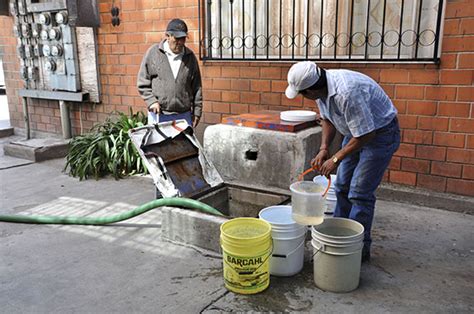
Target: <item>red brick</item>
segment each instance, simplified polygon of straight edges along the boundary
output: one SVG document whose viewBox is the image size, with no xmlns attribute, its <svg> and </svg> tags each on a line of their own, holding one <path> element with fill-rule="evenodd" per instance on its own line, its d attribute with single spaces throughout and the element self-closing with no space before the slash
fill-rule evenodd
<svg viewBox="0 0 474 314">
<path fill-rule="evenodd" d="M 451 120 L 450 127 L 450 131 L 454 132 L 469 133 L 474 133 L 474 120 L 472 119 L 452 118 Z"/>
<path fill-rule="evenodd" d="M 402 158 L 401 165 L 401 170 L 405 171 L 421 173 L 425 173 L 425 174 L 429 173 L 430 168 L 430 164 L 431 162 L 427 160 L 423 160 L 406 158 Z"/>
<path fill-rule="evenodd" d="M 276 80 L 271 82 L 272 86 L 271 88 L 272 92 L 279 92 L 283 93 L 286 89 L 288 85 L 287 81 L 285 81 L 279 80 L 281 81 Z"/>
<path fill-rule="evenodd" d="M 471 85 L 473 81 L 473 71 L 469 70 L 444 70 L 440 72 L 440 84 L 449 85 Z"/>
<path fill-rule="evenodd" d="M 425 117 L 421 116 L 418 120 L 418 129 L 423 130 L 428 130 L 447 131 L 448 129 L 449 119 L 447 118 L 431 117 Z"/>
<path fill-rule="evenodd" d="M 219 66 L 210 66 L 206 65 L 201 68 L 203 73 L 204 78 L 205 77 L 212 78 L 217 78 L 221 77 L 221 67 Z"/>
<path fill-rule="evenodd" d="M 213 89 L 224 90 L 230 90 L 231 88 L 231 80 L 227 79 L 222 79 L 214 78 L 213 81 L 212 85 Z"/>
<path fill-rule="evenodd" d="M 435 70 L 427 70 L 423 69 L 425 70 L 410 70 L 409 73 L 409 83 L 420 84 L 438 84 L 439 80 L 439 71 Z"/>
<path fill-rule="evenodd" d="M 416 185 L 416 180 L 417 176 L 416 173 L 401 171 L 391 170 L 390 173 L 390 182 L 395 183 L 404 184 L 414 186 Z"/>
<path fill-rule="evenodd" d="M 419 187 L 428 189 L 440 192 L 445 192 L 447 179 L 443 177 L 428 175 L 421 174 L 419 175 L 418 176 L 418 182 L 417 186 Z"/>
<path fill-rule="evenodd" d="M 260 72 L 258 67 L 240 67 L 240 76 L 242 79 L 259 78 L 260 76 Z"/>
<path fill-rule="evenodd" d="M 221 72 L 222 70 L 222 77 L 227 78 L 231 78 L 238 77 L 240 76 L 240 72 L 239 67 L 224 67 L 223 65 Z"/>
<path fill-rule="evenodd" d="M 460 19 L 451 19 L 449 20 L 445 20 L 444 23 L 443 35 L 455 35 L 459 34 Z"/>
<path fill-rule="evenodd" d="M 261 78 L 274 79 L 280 79 L 282 78 L 281 73 L 281 68 L 276 66 L 274 67 L 264 67 L 260 68 L 260 76 Z"/>
<path fill-rule="evenodd" d="M 466 137 L 465 134 L 459 134 L 443 132 L 434 132 L 433 144 L 439 146 L 444 146 L 453 147 L 464 148 L 465 144 Z"/>
<path fill-rule="evenodd" d="M 465 165 L 463 166 L 462 177 L 463 179 L 467 179 L 474 180 L 474 166 L 469 165 Z"/>
<path fill-rule="evenodd" d="M 213 103 L 212 106 L 212 111 L 215 113 L 230 113 L 230 105 L 226 103 Z"/>
<path fill-rule="evenodd" d="M 454 177 L 458 178 L 461 177 L 462 166 L 461 164 L 433 161 L 431 167 L 431 174 L 446 177 Z"/>
<path fill-rule="evenodd" d="M 395 97 L 395 86 L 392 84 L 380 84 L 380 85 L 385 92 L 389 98 L 394 99 Z"/>
<path fill-rule="evenodd" d="M 400 115 L 398 116 L 400 127 L 403 129 L 415 129 L 417 128 L 418 120 L 418 116 L 412 115 Z"/>
<path fill-rule="evenodd" d="M 472 102 L 474 99 L 474 87 L 460 87 L 458 88 L 457 99 L 459 101 L 467 101 Z"/>
<path fill-rule="evenodd" d="M 442 47 L 442 51 L 451 52 L 470 52 L 474 51 L 474 36 L 462 36 L 460 37 L 444 37 L 443 40 Z"/>
<path fill-rule="evenodd" d="M 437 104 L 436 102 L 426 101 L 408 101 L 407 104 L 407 114 L 427 115 L 432 116 L 430 115 L 435 115 L 437 110 Z"/>
<path fill-rule="evenodd" d="M 252 91 L 269 92 L 271 89 L 271 81 L 269 80 L 251 80 L 251 89 Z"/>
<path fill-rule="evenodd" d="M 412 144 L 401 143 L 400 146 L 394 155 L 396 156 L 405 157 L 413 157 L 415 156 L 416 146 Z"/>
<path fill-rule="evenodd" d="M 444 51 L 441 55 L 441 61 L 440 65 L 445 69 L 453 69 L 457 68 L 457 58 L 458 54 L 456 53 L 444 53 Z"/>
<path fill-rule="evenodd" d="M 473 180 L 451 179 L 448 178 L 447 183 L 447 187 L 446 191 L 450 193 L 460 194 L 461 195 L 474 196 L 474 182 Z"/>
<path fill-rule="evenodd" d="M 426 86 L 426 99 L 429 100 L 455 100 L 456 98 L 456 87 L 442 87 L 438 86 L 434 87 L 430 86 Z"/>
<path fill-rule="evenodd" d="M 403 137 L 403 142 L 407 143 L 424 144 L 431 144 L 432 142 L 432 132 L 428 131 L 415 130 L 407 129 L 409 130 L 404 130 L 402 137 Z"/>
<path fill-rule="evenodd" d="M 280 105 L 281 103 L 281 94 L 275 93 L 262 93 L 261 96 L 261 104 L 266 105 Z"/>
<path fill-rule="evenodd" d="M 471 5 L 469 0 L 465 1 L 448 1 L 446 7 L 445 18 L 448 19 L 458 17 L 470 17 L 474 16 L 474 7 Z"/>
<path fill-rule="evenodd" d="M 202 118 L 204 123 L 211 124 L 217 124 L 221 122 L 221 114 L 213 113 L 211 113 L 205 112 Z"/>
<path fill-rule="evenodd" d="M 432 160 L 445 161 L 446 159 L 446 153 L 447 149 L 444 147 L 428 146 L 422 145 L 418 145 L 416 148 L 416 152 L 415 156 L 416 158 Z"/>
<path fill-rule="evenodd" d="M 464 163 L 474 164 L 474 150 L 469 150 L 452 148 L 448 148 L 447 153 L 447 161 L 455 162 Z"/>
<path fill-rule="evenodd" d="M 220 101 L 221 99 L 221 91 L 208 90 L 203 93 L 203 96 L 204 100 L 213 101 Z"/>
<path fill-rule="evenodd" d="M 401 158 L 396 156 L 393 156 L 388 167 L 388 169 L 393 170 L 400 170 L 401 166 Z"/>
<path fill-rule="evenodd" d="M 397 110 L 399 114 L 403 114 L 406 113 L 406 109 L 407 103 L 405 100 L 398 100 L 394 99 L 392 101 Z"/>
<path fill-rule="evenodd" d="M 232 80 L 231 83 L 231 89 L 233 90 L 246 91 L 250 90 L 250 84 L 249 80 L 245 80 L 242 79 L 238 80 Z"/>
<path fill-rule="evenodd" d="M 240 100 L 240 92 L 228 91 L 222 91 L 222 101 L 227 102 L 239 102 Z"/>
<path fill-rule="evenodd" d="M 467 144 L 466 148 L 470 149 L 474 149 L 474 135 L 467 135 Z"/>
<path fill-rule="evenodd" d="M 464 54 L 459 54 L 458 59 L 458 68 L 463 69 L 474 69 L 474 53 L 466 53 Z"/>
<path fill-rule="evenodd" d="M 241 92 L 241 101 L 242 103 L 253 104 L 259 104 L 260 102 L 260 94 L 255 92 Z"/>
<path fill-rule="evenodd" d="M 408 71 L 404 70 L 392 69 L 382 69 L 380 72 L 380 82 L 383 83 L 408 83 Z"/>
<path fill-rule="evenodd" d="M 303 97 L 301 96 L 299 96 L 293 99 L 289 99 L 284 95 L 282 95 L 281 100 L 281 105 L 284 106 L 288 107 L 288 109 L 295 108 L 301 109 L 303 106 Z"/>
<path fill-rule="evenodd" d="M 460 28 L 460 32 L 463 36 L 464 35 L 470 34 L 470 35 L 474 34 L 474 20 L 473 15 L 471 15 L 470 18 L 462 19 L 461 21 Z M 472 7 L 472 2 L 471 5 Z"/>
<path fill-rule="evenodd" d="M 249 111 L 249 105 L 245 104 L 231 104 L 231 113 L 234 114 L 239 114 L 248 113 Z"/>
<path fill-rule="evenodd" d="M 465 118 L 469 117 L 470 107 L 470 103 L 450 102 L 440 102 L 438 106 L 438 115 L 442 116 L 459 117 L 465 117 Z"/>
<path fill-rule="evenodd" d="M 400 99 L 423 99 L 424 93 L 424 87 L 420 86 L 419 86 L 398 85 L 397 84 L 395 91 L 395 98 Z"/>
</svg>

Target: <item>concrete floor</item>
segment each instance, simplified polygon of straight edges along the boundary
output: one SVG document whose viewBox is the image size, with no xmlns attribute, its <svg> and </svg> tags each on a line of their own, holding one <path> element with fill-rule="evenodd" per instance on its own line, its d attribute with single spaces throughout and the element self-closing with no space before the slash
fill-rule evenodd
<svg viewBox="0 0 474 314">
<path fill-rule="evenodd" d="M 300 274 L 289 278 L 271 277 L 270 287 L 260 294 L 247 296 L 231 293 L 224 289 L 220 256 L 164 241 L 160 238 L 161 228 L 161 216 L 158 209 L 128 221 L 108 226 L 61 226 L 0 223 L 0 313 L 146 313 L 185 313 L 245 311 L 276 312 L 398 313 L 474 313 L 474 216 L 395 202 L 378 201 L 376 211 L 372 262 L 362 266 L 360 287 L 351 293 L 339 294 L 322 291 L 314 286 L 312 264 L 308 261 Z M 150 178 L 137 177 L 118 181 L 110 179 L 80 181 L 61 172 L 65 161 L 57 159 L 45 162 L 30 164 L 18 161 L 12 166 L 0 167 L 0 214 L 105 215 L 129 209 L 152 200 L 155 195 Z"/>
</svg>

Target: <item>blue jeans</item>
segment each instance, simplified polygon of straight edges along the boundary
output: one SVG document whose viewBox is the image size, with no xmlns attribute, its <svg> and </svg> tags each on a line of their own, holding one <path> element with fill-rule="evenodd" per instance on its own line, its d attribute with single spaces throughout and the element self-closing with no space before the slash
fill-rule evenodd
<svg viewBox="0 0 474 314">
<path fill-rule="evenodd" d="M 376 199 L 375 192 L 380 183 L 394 153 L 398 148 L 400 144 L 400 132 L 397 118 L 395 118 L 388 125 L 380 129 L 376 130 L 376 135 L 374 139 L 365 145 L 358 151 L 343 159 L 338 167 L 335 188 L 337 202 L 334 213 L 334 217 L 340 217 L 349 218 L 357 221 L 364 226 L 364 250 L 370 250 L 371 238 L 371 230 L 374 213 Z M 344 137 L 342 146 L 346 146 L 351 137 Z"/>
</svg>

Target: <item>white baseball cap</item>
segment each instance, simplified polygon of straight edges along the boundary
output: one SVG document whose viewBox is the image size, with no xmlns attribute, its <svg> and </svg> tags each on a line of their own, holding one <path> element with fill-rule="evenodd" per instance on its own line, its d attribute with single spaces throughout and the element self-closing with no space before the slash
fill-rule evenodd
<svg viewBox="0 0 474 314">
<path fill-rule="evenodd" d="M 321 70 L 314 62 L 308 61 L 303 62 L 299 62 L 293 65 L 289 70 L 287 78 L 289 86 L 286 88 L 285 94 L 287 98 L 292 99 L 296 97 L 299 92 L 312 86 L 317 82 L 321 75 Z"/>
</svg>

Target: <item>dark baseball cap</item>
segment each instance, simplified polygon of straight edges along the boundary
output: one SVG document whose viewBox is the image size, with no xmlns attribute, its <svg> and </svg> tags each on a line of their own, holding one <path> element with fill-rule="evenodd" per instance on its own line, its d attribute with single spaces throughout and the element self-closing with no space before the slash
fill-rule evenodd
<svg viewBox="0 0 474 314">
<path fill-rule="evenodd" d="M 179 19 L 174 19 L 169 22 L 169 23 L 166 30 L 166 33 L 176 38 L 180 38 L 185 37 L 187 36 L 188 30 L 186 23 L 183 20 Z"/>
</svg>

